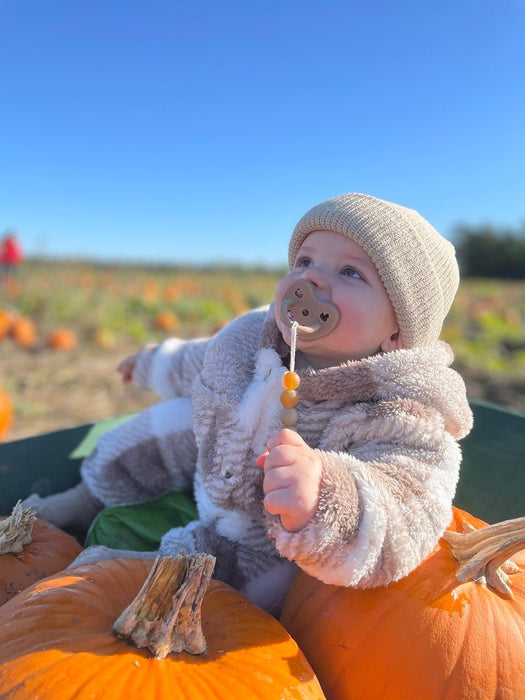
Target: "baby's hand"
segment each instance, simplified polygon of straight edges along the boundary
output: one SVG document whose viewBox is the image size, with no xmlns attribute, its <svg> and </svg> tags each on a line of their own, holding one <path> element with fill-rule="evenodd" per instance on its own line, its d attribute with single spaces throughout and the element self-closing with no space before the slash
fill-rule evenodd
<svg viewBox="0 0 525 700">
<path fill-rule="evenodd" d="M 133 377 L 133 373 L 137 359 L 137 355 L 132 355 L 134 356 L 129 356 L 122 360 L 118 366 L 117 370 L 121 373 L 123 382 L 128 383 L 132 381 Z"/>
<path fill-rule="evenodd" d="M 274 435 L 268 444 L 267 451 L 258 457 L 257 465 L 263 468 L 265 473 L 263 484 L 263 489 L 265 494 L 264 505 L 268 513 L 280 516 L 283 527 L 288 531 L 295 532 L 306 526 L 317 510 L 322 476 L 322 463 L 316 451 L 309 447 L 296 432 L 284 428 Z"/>
</svg>

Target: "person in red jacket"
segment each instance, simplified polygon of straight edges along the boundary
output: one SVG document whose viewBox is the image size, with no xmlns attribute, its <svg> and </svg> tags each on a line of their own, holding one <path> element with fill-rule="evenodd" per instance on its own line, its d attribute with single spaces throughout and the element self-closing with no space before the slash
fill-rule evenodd
<svg viewBox="0 0 525 700">
<path fill-rule="evenodd" d="M 2 239 L 0 251 L 0 262 L 2 270 L 2 276 L 7 277 L 16 274 L 18 267 L 21 262 L 23 257 L 21 247 L 14 232 L 7 232 Z"/>
</svg>

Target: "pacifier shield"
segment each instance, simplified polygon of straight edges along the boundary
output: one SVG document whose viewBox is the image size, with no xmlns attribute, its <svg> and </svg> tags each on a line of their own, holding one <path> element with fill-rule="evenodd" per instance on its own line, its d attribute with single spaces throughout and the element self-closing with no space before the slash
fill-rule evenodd
<svg viewBox="0 0 525 700">
<path fill-rule="evenodd" d="M 295 320 L 298 324 L 297 333 L 304 338 L 317 338 L 325 336 L 333 330 L 339 321 L 340 315 L 337 307 L 330 302 L 320 300 L 316 295 L 314 286 L 306 280 L 300 280 L 291 284 L 286 291 L 279 310 L 281 320 L 290 328 Z"/>
</svg>

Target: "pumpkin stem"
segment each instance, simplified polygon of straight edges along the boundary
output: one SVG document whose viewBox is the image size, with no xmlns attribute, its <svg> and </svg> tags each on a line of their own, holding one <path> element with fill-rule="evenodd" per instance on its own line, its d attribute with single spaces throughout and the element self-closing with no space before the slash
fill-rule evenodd
<svg viewBox="0 0 525 700">
<path fill-rule="evenodd" d="M 205 554 L 186 555 L 181 554 L 175 557 L 157 557 L 143 586 L 133 601 L 121 614 L 113 626 L 113 633 L 120 637 L 132 640 L 137 647 L 146 647 L 156 658 L 163 659 L 170 653 L 186 651 L 192 654 L 203 654 L 206 650 L 206 643 L 201 624 L 201 606 L 215 563 L 215 557 Z"/>
<path fill-rule="evenodd" d="M 443 538 L 449 544 L 452 554 L 459 564 L 456 576 L 459 582 L 472 581 L 484 581 L 486 585 L 504 598 L 513 598 L 508 574 L 521 570 L 512 562 L 507 562 L 510 556 L 525 548 L 525 517 L 520 517 L 491 525 L 475 530 L 462 533 L 447 531 L 443 534 Z"/>
<path fill-rule="evenodd" d="M 20 499 L 15 505 L 10 515 L 0 522 L 0 555 L 8 553 L 16 554 L 22 552 L 24 546 L 28 544 L 32 541 L 32 531 L 34 522 L 37 517 L 35 511 L 31 508 L 23 508 Z"/>
</svg>

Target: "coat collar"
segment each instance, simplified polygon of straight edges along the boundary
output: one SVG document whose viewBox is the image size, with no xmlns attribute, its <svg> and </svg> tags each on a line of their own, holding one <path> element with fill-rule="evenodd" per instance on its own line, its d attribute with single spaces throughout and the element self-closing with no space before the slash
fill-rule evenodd
<svg viewBox="0 0 525 700">
<path fill-rule="evenodd" d="M 456 438 L 464 437 L 472 427 L 472 414 L 467 401 L 464 382 L 458 373 L 450 367 L 454 356 L 449 345 L 441 340 L 426 346 L 397 350 L 343 363 L 337 366 L 315 370 L 311 368 L 299 371 L 301 381 L 299 392 L 301 401 L 321 402 L 328 401 L 347 403 L 389 401 L 401 398 L 412 400 L 437 410 L 442 416 L 447 430 Z M 261 346 L 273 349 L 279 356 L 284 366 L 289 367 L 289 347 L 284 341 L 275 322 L 272 305 L 268 310 L 262 329 Z"/>
</svg>

